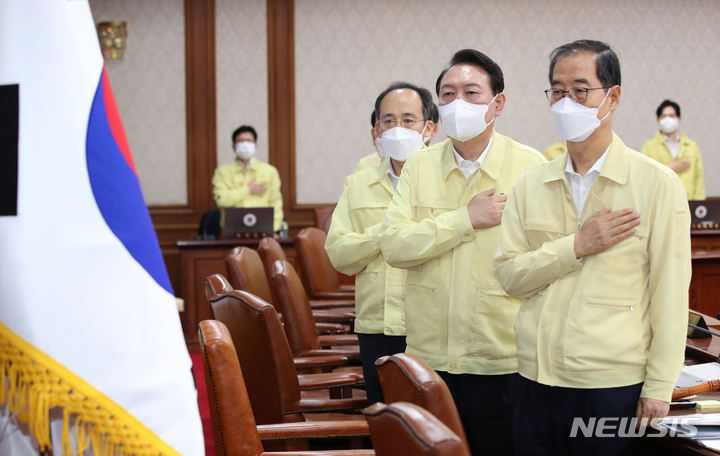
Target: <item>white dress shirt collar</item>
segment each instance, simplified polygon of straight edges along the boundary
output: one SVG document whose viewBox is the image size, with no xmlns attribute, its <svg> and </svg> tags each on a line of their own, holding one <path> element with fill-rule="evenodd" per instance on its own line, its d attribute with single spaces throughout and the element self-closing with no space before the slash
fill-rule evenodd
<svg viewBox="0 0 720 456">
<path fill-rule="evenodd" d="M 679 147 L 680 135 L 679 130 L 676 134 L 674 141 L 670 137 L 664 133 L 661 134 L 670 152 L 673 159 L 677 159 L 679 152 Z"/>
<path fill-rule="evenodd" d="M 573 199 L 579 216 L 581 215 L 589 192 L 593 184 L 601 172 L 611 146 L 608 147 L 601 157 L 597 160 L 586 174 L 582 176 L 574 171 L 572 160 L 569 154 L 565 169 L 566 178 L 571 188 Z"/>
<path fill-rule="evenodd" d="M 243 168 L 245 172 L 248 172 L 252 164 L 253 160 L 252 156 L 248 161 L 247 166 L 247 167 L 243 164 L 242 159 L 241 161 L 238 157 L 236 160 L 241 167 L 242 168 Z"/>
<path fill-rule="evenodd" d="M 463 159 L 461 155 L 457 152 L 453 145 L 452 147 L 456 162 L 459 168 L 463 173 L 468 181 L 469 181 L 474 174 L 481 166 L 492 144 L 493 140 L 494 134 L 492 135 L 486 147 L 482 153 L 477 160 L 473 162 L 469 160 Z"/>
<path fill-rule="evenodd" d="M 399 176 L 397 176 L 394 172 L 394 170 L 392 164 L 392 160 L 390 157 L 388 160 L 388 167 L 387 174 L 394 190 L 396 190 L 396 187 L 399 180 Z"/>
</svg>

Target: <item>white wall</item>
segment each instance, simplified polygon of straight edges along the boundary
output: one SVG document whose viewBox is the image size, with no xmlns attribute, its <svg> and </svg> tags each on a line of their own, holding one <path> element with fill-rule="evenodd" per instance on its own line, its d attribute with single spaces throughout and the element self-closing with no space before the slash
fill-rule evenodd
<svg viewBox="0 0 720 456">
<path fill-rule="evenodd" d="M 373 0 L 295 0 L 297 176 L 298 203 L 331 203 L 338 200 L 346 175 L 352 172 L 358 159 L 372 151 L 369 116 L 376 96 L 393 80 L 406 80 L 434 90 L 435 80 L 454 52 L 465 47 L 479 49 L 498 62 L 505 74 L 507 106 L 496 122 L 497 131 L 540 150 L 557 141 L 544 91 L 547 87 L 548 54 L 557 46 L 581 38 L 602 40 L 612 45 L 620 55 L 623 77 L 621 105 L 614 115 L 614 129 L 629 146 L 638 150 L 656 131 L 655 109 L 665 97 L 678 101 L 682 109 L 682 130 L 699 144 L 704 159 L 708 195 L 720 196 L 720 181 L 711 178 L 720 171 L 720 157 L 713 149 L 720 140 L 720 130 L 716 127 L 720 89 L 715 79 L 720 72 L 720 2 L 709 0 L 688 1 L 668 0 L 611 0 L 600 2 L 581 0 L 499 0 L 495 1 Z"/>
<path fill-rule="evenodd" d="M 114 20 L 126 21 L 128 25 L 127 47 L 123 60 L 106 60 L 105 64 L 122 119 L 147 205 L 187 204 L 186 124 L 184 12 L 184 0 L 89 0 L 95 23 Z"/>
<path fill-rule="evenodd" d="M 217 81 L 217 161 L 219 165 L 229 162 L 235 157 L 231 141 L 232 132 L 242 124 L 252 125 L 258 133 L 257 158 L 267 163 L 268 157 L 268 100 L 266 4 L 265 0 L 216 0 L 216 49 Z"/>
</svg>

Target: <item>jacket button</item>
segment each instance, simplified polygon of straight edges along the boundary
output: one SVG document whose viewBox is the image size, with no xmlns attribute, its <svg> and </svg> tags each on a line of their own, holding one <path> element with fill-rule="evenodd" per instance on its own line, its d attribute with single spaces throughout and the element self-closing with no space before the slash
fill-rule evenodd
<svg viewBox="0 0 720 456">
<path fill-rule="evenodd" d="M 453 364 L 449 364 L 448 367 L 449 371 L 455 370 L 454 369 L 455 366 Z"/>
<path fill-rule="evenodd" d="M 466 231 L 464 235 L 466 236 L 464 237 L 468 237 L 472 234 L 468 231 Z"/>
<path fill-rule="evenodd" d="M 567 194 L 566 196 L 567 200 L 571 200 L 571 195 Z"/>
</svg>

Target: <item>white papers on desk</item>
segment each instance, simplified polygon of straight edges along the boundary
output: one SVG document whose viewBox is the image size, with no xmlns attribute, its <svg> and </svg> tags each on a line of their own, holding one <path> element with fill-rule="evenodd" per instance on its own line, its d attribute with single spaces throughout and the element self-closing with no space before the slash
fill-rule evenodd
<svg viewBox="0 0 720 456">
<path fill-rule="evenodd" d="M 694 386 L 700 384 L 713 380 L 720 379 L 720 364 L 716 362 L 710 362 L 712 363 L 707 363 L 688 366 L 684 366 L 675 387 L 676 389 Z"/>
<path fill-rule="evenodd" d="M 698 442 L 711 449 L 720 450 L 720 440 L 699 440 L 696 442 Z"/>
<path fill-rule="evenodd" d="M 670 437 L 688 438 L 702 443 L 710 448 L 716 448 L 720 449 L 720 413 L 714 413 L 712 414 L 697 414 L 673 416 L 665 417 L 659 424 Z"/>
</svg>

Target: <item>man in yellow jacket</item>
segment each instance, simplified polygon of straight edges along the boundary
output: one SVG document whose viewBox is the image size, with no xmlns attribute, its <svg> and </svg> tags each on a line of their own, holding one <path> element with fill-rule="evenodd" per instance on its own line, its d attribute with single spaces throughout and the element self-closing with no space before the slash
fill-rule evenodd
<svg viewBox="0 0 720 456">
<path fill-rule="evenodd" d="M 467 49 L 457 52 L 437 81 L 440 117 L 445 130 L 451 138 L 410 156 L 403 169 L 396 193 L 388 209 L 379 237 L 383 255 L 391 266 L 408 270 L 405 300 L 408 353 L 419 356 L 442 376 L 454 397 L 473 455 L 513 454 L 513 406 L 517 376 L 516 348 L 512 326 L 519 308 L 520 300 L 508 297 L 497 282 L 492 267 L 492 259 L 500 239 L 500 223 L 507 195 L 521 172 L 546 161 L 539 152 L 494 132 L 492 125 L 505 106 L 503 73 L 497 63 L 479 51 Z"/>
<path fill-rule="evenodd" d="M 685 188 L 688 200 L 702 200 L 706 198 L 701 154 L 696 143 L 679 131 L 680 115 L 680 106 L 675 102 L 665 99 L 658 108 L 656 112 L 658 120 L 659 129 L 654 138 L 646 142 L 642 149 L 642 153 L 666 165 L 678 174 Z"/>
<path fill-rule="evenodd" d="M 634 438 L 584 438 L 579 427 L 611 437 L 635 431 L 634 417 L 650 420 L 664 417 L 684 359 L 690 275 L 690 214 L 681 181 L 670 169 L 625 146 L 612 130 L 612 113 L 620 103 L 620 62 L 615 52 L 603 42 L 582 40 L 557 47 L 551 55 L 549 78 L 552 89 L 547 91 L 558 136 L 567 141 L 568 156 L 524 172 L 510 193 L 502 222 L 502 238 L 494 262 L 497 277 L 508 295 L 523 299 L 515 326 L 519 372 L 516 425 L 523 435 L 515 441 L 519 455 L 561 454 L 614 455 L 631 454 Z M 605 427 L 594 427 L 604 418 Z"/>
<path fill-rule="evenodd" d="M 234 131 L 232 135 L 233 148 L 237 156 L 235 160 L 216 169 L 212 181 L 215 201 L 221 212 L 221 219 L 220 226 L 224 227 L 224 208 L 231 207 L 241 208 L 258 207 L 274 207 L 274 221 L 273 228 L 276 232 L 280 230 L 284 216 L 283 211 L 283 201 L 280 189 L 281 184 L 279 174 L 276 168 L 269 164 L 261 162 L 254 158 L 256 150 L 257 133 L 253 127 L 244 125 Z"/>
<path fill-rule="evenodd" d="M 566 142 L 562 140 L 546 148 L 543 154 L 548 161 L 551 161 L 568 151 L 565 143 Z"/>
<path fill-rule="evenodd" d="M 377 237 L 388 206 L 393 197 L 402 168 L 408 156 L 423 147 L 423 143 L 433 130 L 434 124 L 431 120 L 432 94 L 426 89 L 404 82 L 398 82 L 391 85 L 379 95 L 375 103 L 377 115 L 376 134 L 381 137 L 388 155 L 376 166 L 351 176 L 335 209 L 326 242 L 326 250 L 336 270 L 349 275 L 356 275 L 356 310 L 355 331 L 358 335 L 369 406 L 384 399 L 374 362 L 380 357 L 404 352 L 406 347 L 405 336 L 404 299 L 406 271 L 388 266 L 381 252 Z"/>
<path fill-rule="evenodd" d="M 371 135 L 376 152 L 368 155 L 360 159 L 353 173 L 354 174 L 367 169 L 377 166 L 383 158 L 388 156 L 382 148 L 382 140 L 376 130 L 376 114 L 374 109 L 371 116 Z M 439 115 L 437 105 L 433 102 L 431 106 L 432 110 L 429 118 L 433 123 L 433 127 L 429 135 L 424 139 L 424 144 L 428 145 L 437 132 L 439 127 Z"/>
<path fill-rule="evenodd" d="M 361 158 L 357 164 L 353 174 L 372 168 L 376 167 L 386 155 L 381 146 L 381 141 L 375 128 L 376 126 L 376 114 L 374 108 L 371 115 L 371 135 L 376 152 L 370 154 Z"/>
</svg>

